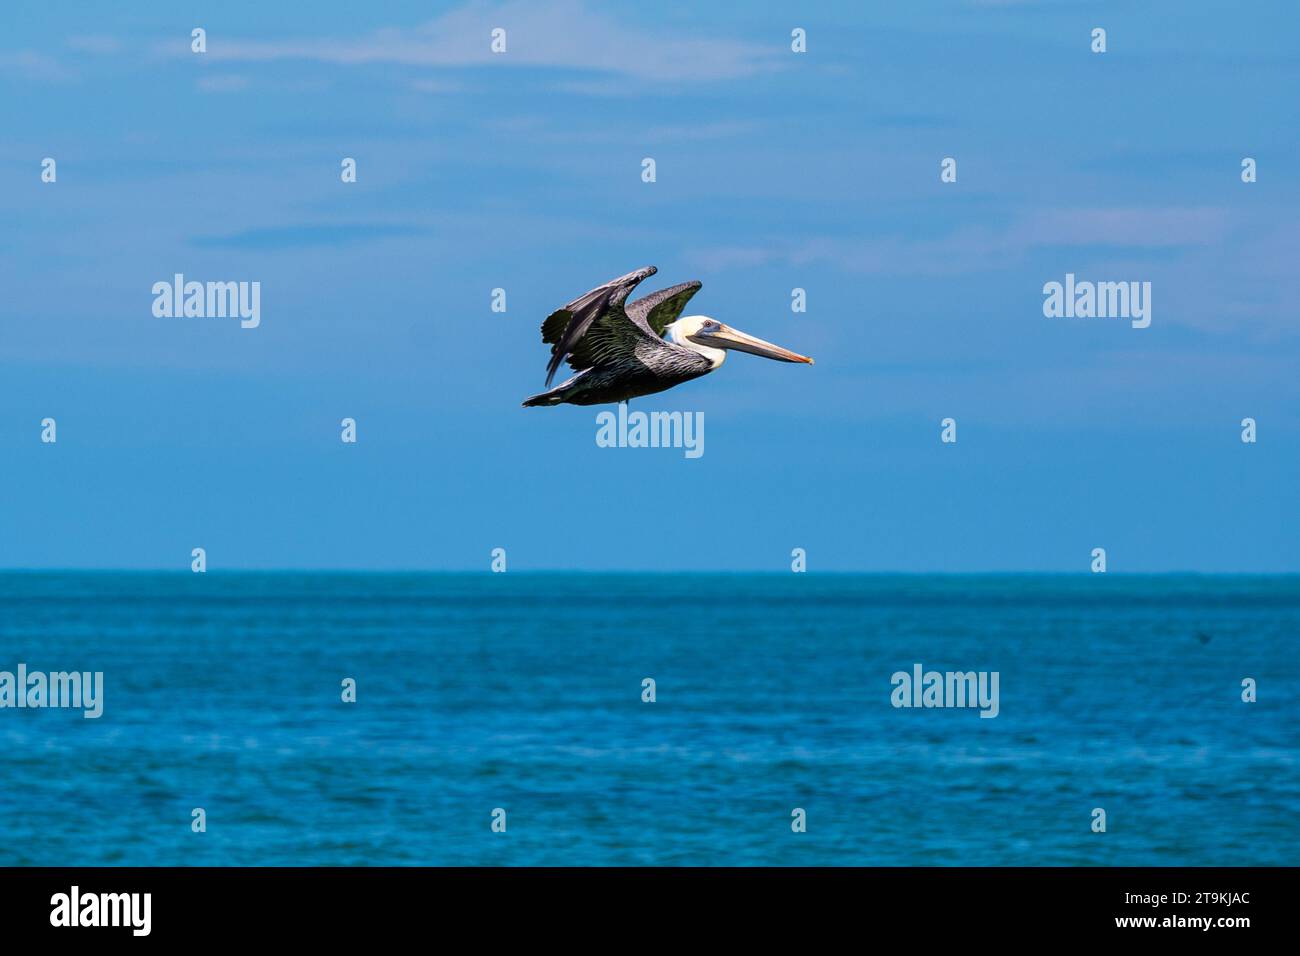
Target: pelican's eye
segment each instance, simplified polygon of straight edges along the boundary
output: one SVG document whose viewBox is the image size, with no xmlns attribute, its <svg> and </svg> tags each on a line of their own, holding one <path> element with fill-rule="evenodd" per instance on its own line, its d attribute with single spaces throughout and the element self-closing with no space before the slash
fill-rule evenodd
<svg viewBox="0 0 1300 956">
<path fill-rule="evenodd" d="M 703 329 L 704 331 L 713 332 L 720 331 L 721 325 L 718 321 L 710 320 L 704 324 Z"/>
</svg>

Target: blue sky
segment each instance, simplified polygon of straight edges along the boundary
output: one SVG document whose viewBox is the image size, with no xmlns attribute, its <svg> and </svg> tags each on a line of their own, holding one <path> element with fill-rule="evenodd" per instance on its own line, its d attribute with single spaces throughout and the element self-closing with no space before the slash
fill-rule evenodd
<svg viewBox="0 0 1300 956">
<path fill-rule="evenodd" d="M 512 568 L 786 570 L 792 547 L 807 548 L 810 570 L 1087 570 L 1091 548 L 1106 547 L 1111 571 L 1300 571 L 1295 479 L 1300 475 L 1300 343 L 1295 296 L 1300 11 L 1291 3 L 938 2 L 923 4 L 679 4 L 676 9 L 547 0 L 531 3 L 104 4 L 8 4 L 0 37 L 0 284 L 0 567 L 187 568 L 191 547 L 206 547 L 211 568 L 486 568 L 492 547 L 506 547 Z M 542 389 L 547 354 L 536 329 L 549 310 L 598 283 L 647 263 L 660 269 L 643 290 L 698 277 L 705 285 L 690 307 L 817 358 L 812 369 L 736 355 L 718 373 L 639 403 L 639 408 L 704 412 L 707 453 L 596 447 L 595 408 L 519 409 L 520 399 Z M 260 281 L 262 324 L 154 318 L 150 286 L 180 271 L 191 279 Z M 1152 282 L 1153 324 L 1044 318 L 1042 288 L 1065 276 Z M 359 443 L 340 443 L 339 420 L 357 418 Z M 958 159 L 958 183 L 939 183 L 939 161 Z M 958 444 L 940 444 L 939 421 L 957 419 Z M 40 419 L 58 420 L 58 444 L 40 443 Z M 358 183 L 340 183 L 342 157 L 357 158 Z M 1259 421 L 1258 444 L 1239 441 L 1244 416 Z M 1108 53 L 1089 52 L 1094 26 L 1108 29 Z M 1258 160 L 1259 182 L 1240 182 L 1242 157 Z M 489 32 L 506 28 L 507 54 L 490 54 Z M 189 52 L 193 27 L 207 29 L 208 53 Z M 808 312 L 790 312 L 791 288 L 807 289 Z M 793 27 L 807 30 L 807 54 L 789 51 Z M 494 287 L 507 289 L 508 313 L 489 311 Z M 45 156 L 57 159 L 57 183 L 39 181 Z M 656 158 L 657 183 L 640 181 L 644 156 Z"/>
</svg>

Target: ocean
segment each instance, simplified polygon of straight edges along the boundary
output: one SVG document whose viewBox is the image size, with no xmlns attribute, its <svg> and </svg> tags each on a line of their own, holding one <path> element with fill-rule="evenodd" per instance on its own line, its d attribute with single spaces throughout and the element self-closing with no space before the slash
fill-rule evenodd
<svg viewBox="0 0 1300 956">
<path fill-rule="evenodd" d="M 0 865 L 1232 865 L 1300 863 L 1300 653 L 1300 576 L 941 576 L 819 574 L 213 573 L 0 573 L 0 670 L 103 672 L 103 716 L 87 720 L 78 709 L 0 708 Z M 997 717 L 970 707 L 893 707 L 893 674 L 923 670 L 998 673 Z M 1257 701 L 1242 702 L 1244 679 L 1256 682 Z M 356 702 L 342 701 L 344 680 L 355 680 Z M 206 832 L 193 831 L 194 809 L 202 808 Z M 1105 832 L 1094 832 L 1095 809 L 1105 810 Z M 644 680 L 654 680 L 654 702 L 643 701 Z M 496 810 L 504 810 L 505 832 L 492 830 Z"/>
</svg>

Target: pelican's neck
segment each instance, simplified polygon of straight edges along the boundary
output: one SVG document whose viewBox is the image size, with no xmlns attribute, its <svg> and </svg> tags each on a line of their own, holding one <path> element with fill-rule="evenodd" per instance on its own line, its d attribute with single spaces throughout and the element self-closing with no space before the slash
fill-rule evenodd
<svg viewBox="0 0 1300 956">
<path fill-rule="evenodd" d="M 701 345 L 688 338 L 686 330 L 682 321 L 670 324 L 666 330 L 668 340 L 680 347 L 686 349 L 702 356 L 710 362 L 711 370 L 715 370 L 723 364 L 726 358 L 726 350 Z"/>
</svg>

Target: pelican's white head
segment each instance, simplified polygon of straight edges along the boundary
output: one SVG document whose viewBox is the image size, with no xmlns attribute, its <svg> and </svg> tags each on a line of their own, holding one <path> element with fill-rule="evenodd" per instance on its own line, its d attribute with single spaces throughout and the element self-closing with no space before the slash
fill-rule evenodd
<svg viewBox="0 0 1300 956">
<path fill-rule="evenodd" d="M 812 359 L 736 330 L 719 321 L 703 315 L 693 315 L 681 318 L 666 327 L 664 336 L 674 344 L 698 353 L 708 359 L 714 369 L 722 365 L 726 357 L 726 350 L 733 349 L 781 361 L 814 364 Z"/>
<path fill-rule="evenodd" d="M 702 355 L 708 359 L 715 370 L 725 362 L 726 354 L 724 349 L 704 344 L 693 340 L 692 337 L 708 328 L 721 328 L 721 323 L 707 316 L 701 315 L 684 316 L 665 328 L 666 338 L 672 343 Z"/>
</svg>

